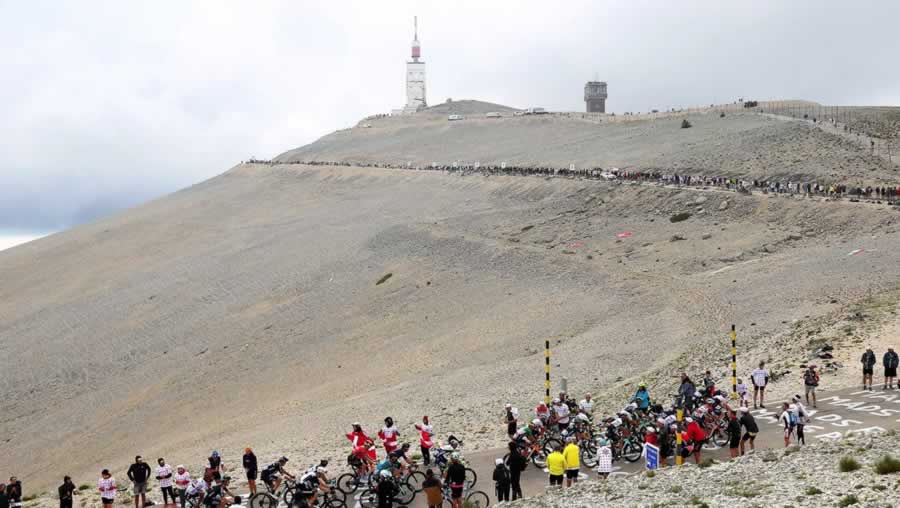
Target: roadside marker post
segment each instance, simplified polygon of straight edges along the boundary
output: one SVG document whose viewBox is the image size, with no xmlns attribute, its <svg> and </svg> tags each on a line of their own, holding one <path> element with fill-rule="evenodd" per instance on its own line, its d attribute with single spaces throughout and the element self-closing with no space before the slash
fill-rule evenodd
<svg viewBox="0 0 900 508">
<path fill-rule="evenodd" d="M 545 344 L 545 402 L 549 407 L 550 401 L 550 341 L 546 339 Z"/>
<path fill-rule="evenodd" d="M 738 397 L 737 392 L 736 361 L 736 333 L 735 326 L 733 323 L 731 326 L 731 353 L 732 361 L 731 365 L 732 371 L 732 399 L 736 401 Z"/>
<path fill-rule="evenodd" d="M 676 412 L 677 422 L 678 422 L 676 434 L 676 465 L 680 466 L 683 464 L 682 451 L 682 447 L 683 445 L 682 440 L 681 425 L 683 417 L 683 409 L 678 408 Z"/>
</svg>

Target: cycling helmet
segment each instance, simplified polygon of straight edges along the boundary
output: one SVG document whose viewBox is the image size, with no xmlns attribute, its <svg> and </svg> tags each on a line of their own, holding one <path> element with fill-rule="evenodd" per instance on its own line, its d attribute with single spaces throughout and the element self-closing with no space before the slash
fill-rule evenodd
<svg viewBox="0 0 900 508">
<path fill-rule="evenodd" d="M 687 423 L 692 423 L 694 421 L 693 418 L 689 417 L 686 417 L 685 420 Z"/>
<path fill-rule="evenodd" d="M 598 441 L 598 443 L 600 447 L 604 447 L 609 446 L 609 441 L 607 438 L 603 437 Z"/>
<path fill-rule="evenodd" d="M 578 420 L 583 422 L 587 422 L 590 420 L 589 419 L 586 414 L 580 413 L 576 416 L 576 420 Z"/>
<path fill-rule="evenodd" d="M 532 421 L 532 425 L 537 426 L 543 426 L 543 424 L 541 420 L 536 418 Z"/>
<path fill-rule="evenodd" d="M 665 423 L 670 425 L 675 423 L 677 421 L 677 417 L 674 415 L 670 415 L 665 418 Z"/>
<path fill-rule="evenodd" d="M 612 426 L 615 427 L 622 425 L 623 421 L 619 418 L 615 418 L 611 423 Z"/>
<path fill-rule="evenodd" d="M 288 462 L 288 458 L 284 456 L 282 456 L 279 460 L 279 462 L 283 463 L 287 463 Z"/>
<path fill-rule="evenodd" d="M 637 409 L 638 405 L 635 403 L 631 403 L 624 409 L 627 411 L 632 411 L 636 409 Z"/>
<path fill-rule="evenodd" d="M 552 402 L 554 404 L 559 404 L 561 402 L 559 398 L 554 398 Z"/>
<path fill-rule="evenodd" d="M 323 466 L 320 465 L 315 468 L 315 472 L 318 474 L 327 474 L 327 467 Z"/>
<path fill-rule="evenodd" d="M 391 475 L 390 471 L 386 470 L 382 470 L 380 473 L 381 477 L 384 478 L 390 478 L 391 476 Z"/>
<path fill-rule="evenodd" d="M 328 459 L 321 459 L 320 462 L 319 466 L 323 467 L 327 467 L 329 463 Z"/>
<path fill-rule="evenodd" d="M 652 426 L 648 426 L 647 428 L 646 426 L 646 431 L 651 433 L 655 433 L 657 432 L 656 428 Z"/>
<path fill-rule="evenodd" d="M 788 410 L 791 411 L 795 411 L 797 410 L 797 406 L 794 404 L 790 404 Z"/>
<path fill-rule="evenodd" d="M 457 452 L 453 452 L 451 455 L 451 459 L 454 460 L 459 460 L 460 456 L 461 455 Z"/>
<path fill-rule="evenodd" d="M 213 456 L 211 457 L 219 457 L 220 455 L 218 451 L 214 450 L 211 455 Z"/>
<path fill-rule="evenodd" d="M 714 397 L 720 403 L 725 401 L 726 399 L 727 398 L 720 394 L 719 394 Z"/>
<path fill-rule="evenodd" d="M 647 386 L 648 385 L 644 382 L 640 382 L 638 385 L 639 388 L 646 388 Z"/>
<path fill-rule="evenodd" d="M 705 401 L 706 404 L 713 404 L 717 401 L 715 399 L 711 398 L 707 398 Z"/>
</svg>

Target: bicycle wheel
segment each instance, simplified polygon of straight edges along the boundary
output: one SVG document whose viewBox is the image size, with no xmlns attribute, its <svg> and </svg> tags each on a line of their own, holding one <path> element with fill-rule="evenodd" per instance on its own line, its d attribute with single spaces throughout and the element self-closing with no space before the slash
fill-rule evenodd
<svg viewBox="0 0 900 508">
<path fill-rule="evenodd" d="M 278 504 L 278 499 L 274 496 L 266 492 L 267 493 L 258 493 L 250 497 L 249 504 L 251 508 L 276 508 Z"/>
<path fill-rule="evenodd" d="M 330 497 L 325 502 L 320 505 L 324 508 L 347 508 L 346 499 L 341 499 Z"/>
<path fill-rule="evenodd" d="M 399 483 L 399 488 L 397 493 L 394 498 L 399 504 L 404 505 L 408 505 L 412 502 L 416 495 L 415 489 L 411 487 L 408 483 L 404 481 Z"/>
<path fill-rule="evenodd" d="M 295 490 L 287 486 L 286 486 L 282 494 L 282 499 L 284 502 L 285 506 L 290 507 L 292 506 L 295 494 Z"/>
<path fill-rule="evenodd" d="M 472 469 L 467 467 L 465 470 L 465 488 L 468 489 L 472 488 L 476 484 L 477 480 L 477 476 L 476 472 Z"/>
<path fill-rule="evenodd" d="M 729 438 L 727 434 L 720 428 L 716 428 L 714 432 L 712 437 L 712 441 L 719 447 L 724 447 L 729 444 Z"/>
<path fill-rule="evenodd" d="M 489 506 L 490 502 L 490 498 L 485 492 L 481 491 L 473 491 L 468 494 L 465 498 L 465 505 L 469 508 L 485 508 Z"/>
<path fill-rule="evenodd" d="M 353 494 L 358 490 L 360 483 L 356 475 L 349 473 L 344 473 L 337 479 L 336 484 L 337 489 L 346 494 Z"/>
<path fill-rule="evenodd" d="M 547 463 L 547 454 L 544 450 L 540 450 L 532 452 L 531 456 L 531 460 L 533 464 L 537 467 L 541 469 L 545 468 Z"/>
<path fill-rule="evenodd" d="M 597 458 L 597 449 L 596 445 L 589 443 L 585 443 L 584 447 L 580 451 L 581 462 L 587 467 L 592 469 L 597 466 L 598 459 Z"/>
<path fill-rule="evenodd" d="M 378 500 L 377 493 L 370 489 L 365 489 L 359 498 L 359 501 L 361 508 L 378 508 Z"/>
<path fill-rule="evenodd" d="M 623 451 L 623 456 L 626 461 L 633 463 L 638 461 L 641 457 L 643 449 L 642 445 L 633 441 L 630 441 L 625 444 Z"/>
<path fill-rule="evenodd" d="M 409 474 L 406 480 L 409 486 L 417 493 L 419 493 L 423 491 L 422 483 L 425 481 L 425 474 L 419 471 L 414 471 Z"/>
</svg>

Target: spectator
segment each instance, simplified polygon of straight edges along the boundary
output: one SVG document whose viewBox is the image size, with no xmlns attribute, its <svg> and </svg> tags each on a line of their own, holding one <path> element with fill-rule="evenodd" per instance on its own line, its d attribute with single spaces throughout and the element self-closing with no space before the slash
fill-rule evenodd
<svg viewBox="0 0 900 508">
<path fill-rule="evenodd" d="M 361 427 L 361 423 L 355 421 L 352 425 L 353 431 L 345 435 L 350 440 L 352 444 L 352 448 L 362 446 L 370 439 L 365 433 Z"/>
<path fill-rule="evenodd" d="M 158 466 L 156 470 L 156 478 L 159 483 L 163 497 L 165 507 L 169 504 L 169 499 L 171 496 L 172 504 L 175 505 L 176 501 L 173 485 L 174 485 L 173 476 L 174 473 L 171 467 L 167 464 L 163 458 L 158 458 Z"/>
<path fill-rule="evenodd" d="M 742 379 L 738 378 L 737 381 L 736 389 L 739 399 L 739 405 L 744 407 L 748 406 L 749 402 L 749 391 L 747 386 Z"/>
<path fill-rule="evenodd" d="M 429 508 L 440 508 L 443 502 L 442 485 L 439 479 L 434 475 L 434 471 L 430 468 L 425 471 L 425 479 L 421 485 L 426 496 L 426 502 Z"/>
<path fill-rule="evenodd" d="M 220 453 L 216 450 L 214 450 L 208 460 L 209 465 L 206 469 L 205 479 L 210 485 L 213 480 L 218 481 L 223 477 L 221 475 L 226 469 L 223 464 Z"/>
<path fill-rule="evenodd" d="M 661 468 L 667 464 L 667 458 L 673 455 L 674 451 L 671 446 L 672 440 L 672 435 L 669 425 L 666 423 L 664 418 L 660 417 L 656 421 L 657 439 L 659 444 L 660 458 L 659 463 Z"/>
<path fill-rule="evenodd" d="M 22 486 L 21 482 L 15 476 L 9 477 L 9 482 L 6 486 L 5 491 L 8 499 L 11 504 L 18 503 L 22 503 Z"/>
<path fill-rule="evenodd" d="M 769 372 L 765 367 L 765 361 L 760 361 L 758 368 L 753 370 L 751 374 L 751 380 L 754 386 L 754 409 L 757 409 L 757 395 L 759 398 L 759 407 L 765 408 L 764 401 L 764 396 L 765 388 L 770 377 Z"/>
<path fill-rule="evenodd" d="M 597 460 L 598 464 L 597 469 L 598 477 L 601 479 L 606 479 L 612 471 L 612 453 L 609 440 L 605 436 L 600 438 L 598 443 Z"/>
<path fill-rule="evenodd" d="M 510 501 L 510 475 L 509 468 L 504 464 L 503 459 L 496 459 L 492 478 L 495 483 L 495 490 L 498 502 L 506 501 Z"/>
<path fill-rule="evenodd" d="M 650 395 L 644 382 L 640 382 L 637 390 L 634 396 L 631 401 L 637 404 L 639 410 L 645 411 L 649 408 L 650 402 Z"/>
<path fill-rule="evenodd" d="M 694 397 L 696 389 L 694 384 L 686 373 L 681 373 L 681 384 L 678 391 L 679 398 L 681 403 L 688 412 L 692 411 L 694 403 Z"/>
<path fill-rule="evenodd" d="M 715 390 L 715 382 L 712 377 L 710 370 L 706 370 L 704 376 L 703 380 L 704 390 L 704 394 L 706 397 L 710 397 L 714 394 Z"/>
<path fill-rule="evenodd" d="M 6 493 L 6 485 L 0 480 L 0 508 L 10 508 L 10 504 L 9 499 Z"/>
<path fill-rule="evenodd" d="M 592 419 L 593 413 L 594 404 L 591 393 L 587 393 L 584 398 L 579 403 L 579 411 L 585 414 Z"/>
<path fill-rule="evenodd" d="M 561 445 L 556 444 L 554 447 L 553 451 L 548 455 L 546 460 L 549 473 L 549 484 L 552 486 L 558 486 L 562 487 L 563 483 L 563 478 L 565 474 L 565 459 L 563 454 Z"/>
<path fill-rule="evenodd" d="M 507 403 L 504 410 L 504 423 L 506 424 L 508 436 L 511 440 L 515 436 L 517 429 L 517 425 L 518 411 L 511 404 Z"/>
<path fill-rule="evenodd" d="M 789 446 L 791 436 L 794 430 L 794 423 L 791 414 L 790 406 L 786 401 L 782 405 L 782 411 L 779 417 L 779 421 L 783 426 L 783 433 L 784 445 L 785 447 Z"/>
<path fill-rule="evenodd" d="M 577 482 L 580 470 L 580 450 L 573 435 L 566 438 L 566 445 L 563 451 L 563 455 L 565 460 L 565 465 L 566 487 L 571 487 L 573 483 Z"/>
<path fill-rule="evenodd" d="M 188 473 L 183 465 L 178 465 L 176 468 L 176 472 L 174 476 L 175 487 L 175 491 L 180 501 L 181 508 L 185 508 L 187 490 L 191 483 L 191 478 L 189 473 Z"/>
<path fill-rule="evenodd" d="M 741 455 L 744 455 L 745 451 L 745 443 L 749 442 L 750 450 L 752 453 L 755 449 L 755 438 L 759 431 L 759 429 L 754 417 L 746 406 L 742 406 L 737 410 L 741 413 L 740 420 L 741 425 L 744 429 L 744 434 L 741 439 L 740 448 Z"/>
<path fill-rule="evenodd" d="M 564 399 L 556 398 L 553 402 L 553 407 L 556 417 L 556 422 L 560 431 L 560 432 L 567 429 L 570 421 L 570 407 L 566 404 Z M 565 395 L 563 392 L 561 395 Z"/>
<path fill-rule="evenodd" d="M 897 373 L 898 363 L 900 363 L 900 359 L 898 359 L 898 355 L 891 346 L 889 347 L 887 352 L 883 355 L 884 375 L 884 390 L 890 389 L 894 389 L 894 384 Z M 898 383 L 898 388 L 900 388 L 900 383 Z"/>
<path fill-rule="evenodd" d="M 466 468 L 459 462 L 460 456 L 458 452 L 453 452 L 445 473 L 446 476 L 445 481 L 449 485 L 451 493 L 451 504 L 452 508 L 461 508 L 463 491 L 466 486 Z"/>
<path fill-rule="evenodd" d="M 101 477 L 98 481 L 98 488 L 100 492 L 102 504 L 104 508 L 113 506 L 115 501 L 117 491 L 115 479 L 111 475 L 108 469 L 104 469 L 101 473 Z M 149 471 L 147 473 L 149 476 Z"/>
<path fill-rule="evenodd" d="M 867 348 L 863 354 L 860 361 L 862 365 L 863 390 L 872 390 L 872 381 L 874 369 L 874 365 L 876 364 L 876 360 L 875 355 L 871 348 Z"/>
<path fill-rule="evenodd" d="M 728 411 L 728 418 L 729 416 L 727 431 L 729 438 L 729 451 L 731 459 L 739 456 L 739 449 L 741 442 L 741 424 L 737 417 L 736 411 L 732 409 Z"/>
<path fill-rule="evenodd" d="M 70 476 L 65 476 L 63 484 L 58 487 L 58 492 L 60 503 L 60 508 L 72 508 L 73 504 L 73 496 L 77 494 L 77 489 Z"/>
<path fill-rule="evenodd" d="M 434 434 L 433 427 L 429 421 L 429 416 L 423 416 L 422 424 L 416 424 L 415 427 L 420 433 L 420 447 L 423 459 L 424 466 L 429 466 L 431 462 L 430 449 L 435 445 L 432 438 Z"/>
<path fill-rule="evenodd" d="M 508 464 L 510 472 L 511 496 L 513 501 L 522 497 L 523 496 L 520 481 L 521 474 L 527 464 L 525 457 L 520 453 L 517 446 L 513 441 L 508 444 L 509 452 Z"/>
<path fill-rule="evenodd" d="M 245 471 L 248 484 L 249 492 L 251 496 L 256 494 L 256 481 L 258 477 L 258 461 L 250 446 L 246 446 L 244 454 L 242 458 L 242 465 Z"/>
<path fill-rule="evenodd" d="M 151 471 L 149 465 L 144 462 L 141 456 L 136 456 L 135 461 L 127 471 L 127 476 L 133 484 L 133 492 L 135 508 L 143 508 L 146 503 L 147 484 Z"/>
<path fill-rule="evenodd" d="M 805 406 L 801 402 L 801 397 L 798 393 L 793 398 L 793 404 L 796 408 L 797 421 L 796 428 L 796 432 L 798 444 L 805 444 L 804 425 L 810 421 L 810 415 Z"/>
<path fill-rule="evenodd" d="M 695 459 L 695 463 L 699 464 L 701 459 L 701 454 L 702 446 L 706 438 L 706 434 L 697 421 L 690 417 L 684 419 L 687 423 L 687 428 L 686 432 L 688 439 L 692 444 L 691 451 Z"/>
<path fill-rule="evenodd" d="M 810 395 L 812 395 L 812 407 L 817 408 L 816 399 L 816 387 L 818 386 L 820 378 L 815 365 L 809 365 L 806 371 L 804 372 L 803 377 L 805 388 L 806 403 L 810 405 Z"/>
</svg>

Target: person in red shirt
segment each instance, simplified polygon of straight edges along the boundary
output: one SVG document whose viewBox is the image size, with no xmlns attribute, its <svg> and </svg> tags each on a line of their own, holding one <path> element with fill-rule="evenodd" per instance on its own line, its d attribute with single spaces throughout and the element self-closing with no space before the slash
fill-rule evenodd
<svg viewBox="0 0 900 508">
<path fill-rule="evenodd" d="M 385 425 L 378 433 L 378 437 L 382 440 L 386 453 L 389 455 L 398 448 L 399 435 L 399 431 L 396 427 L 392 418 L 388 417 L 384 419 Z"/>
<path fill-rule="evenodd" d="M 365 433 L 361 427 L 360 422 L 354 422 L 352 425 L 353 431 L 345 435 L 351 441 L 353 450 L 357 447 L 362 446 L 370 439 Z"/>
<path fill-rule="evenodd" d="M 361 484 L 365 484 L 368 480 L 369 473 L 374 472 L 376 456 L 376 448 L 372 439 L 367 439 L 365 443 L 358 446 L 354 447 L 352 453 L 356 460 L 357 475 Z"/>
<path fill-rule="evenodd" d="M 688 440 L 692 443 L 692 451 L 695 459 L 695 463 L 699 464 L 702 445 L 706 438 L 706 434 L 698 423 L 692 418 L 685 419 L 688 423 L 686 432 Z"/>
<path fill-rule="evenodd" d="M 420 444 L 424 465 L 426 466 L 430 465 L 430 450 L 434 444 L 432 439 L 433 433 L 433 428 L 429 422 L 429 416 L 424 416 L 421 424 L 416 424 L 415 427 L 420 433 Z"/>
<path fill-rule="evenodd" d="M 656 429 L 652 426 L 648 426 L 646 430 L 645 440 L 645 444 L 650 444 L 654 446 L 659 447 L 658 436 Z"/>
</svg>

